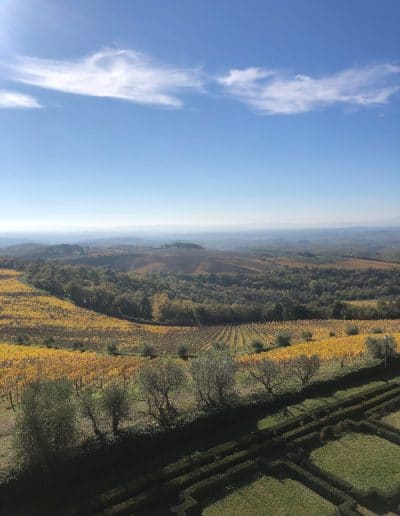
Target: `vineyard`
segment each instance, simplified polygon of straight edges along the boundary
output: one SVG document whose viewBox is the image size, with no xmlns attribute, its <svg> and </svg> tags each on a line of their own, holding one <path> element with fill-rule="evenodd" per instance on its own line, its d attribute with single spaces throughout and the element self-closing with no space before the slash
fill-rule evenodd
<svg viewBox="0 0 400 516">
<path fill-rule="evenodd" d="M 179 345 L 186 344 L 193 354 L 208 349 L 217 343 L 224 345 L 237 355 L 247 354 L 254 351 L 252 344 L 255 340 L 260 341 L 267 350 L 275 347 L 275 338 L 279 333 L 286 332 L 291 335 L 292 343 L 299 343 L 304 341 L 303 332 L 311 332 L 313 342 L 325 341 L 328 337 L 332 346 L 340 345 L 340 340 L 347 341 L 347 329 L 350 325 L 357 327 L 361 338 L 365 342 L 365 335 L 371 334 L 375 328 L 379 328 L 384 333 L 400 333 L 400 320 L 380 320 L 376 321 L 360 320 L 347 321 L 341 320 L 300 320 L 296 321 L 256 323 L 233 326 L 218 326 L 199 328 L 157 336 L 153 341 L 158 344 L 158 352 L 175 353 Z M 328 336 L 331 332 L 335 336 Z"/>
<path fill-rule="evenodd" d="M 12 406 L 18 402 L 25 385 L 29 382 L 36 380 L 52 380 L 63 377 L 73 380 L 77 393 L 86 385 L 93 385 L 101 387 L 111 381 L 118 381 L 129 382 L 135 377 L 135 373 L 146 359 L 135 357 L 111 356 L 103 355 L 93 352 L 82 352 L 67 350 L 58 350 L 35 347 L 0 344 L 0 396 L 7 397 Z"/>
<path fill-rule="evenodd" d="M 366 334 L 359 334 L 361 335 L 324 339 L 317 342 L 305 342 L 281 348 L 274 349 L 268 352 L 237 357 L 238 362 L 245 365 L 259 361 L 266 357 L 277 362 L 289 362 L 295 358 L 303 354 L 309 356 L 314 354 L 318 355 L 322 362 L 330 362 L 337 361 L 342 362 L 346 360 L 351 360 L 363 356 L 366 352 L 365 342 L 366 338 Z M 400 341 L 400 333 L 392 334 L 396 341 L 397 348 Z"/>
<path fill-rule="evenodd" d="M 181 329 L 171 327 L 137 324 L 100 314 L 77 307 L 73 303 L 45 294 L 21 281 L 21 274 L 15 271 L 2 269 L 0 273 L 0 337 L 6 340 L 15 338 L 19 336 L 27 336 L 37 341 L 42 341 L 47 338 L 52 337 L 57 345 L 71 346 L 73 342 L 78 340 L 89 349 L 96 350 L 104 349 L 110 341 L 114 342 L 122 349 L 140 349 L 145 342 L 151 341 L 162 335 L 175 332 Z"/>
<path fill-rule="evenodd" d="M 331 333 L 336 336 L 328 338 L 331 346 L 340 346 L 340 339 L 345 338 L 348 325 L 356 325 L 360 335 L 370 333 L 377 327 L 385 333 L 400 333 L 400 320 L 358 321 L 330 320 L 316 320 L 256 323 L 237 325 L 228 325 L 194 328 L 138 324 L 101 314 L 78 307 L 69 301 L 45 294 L 21 281 L 21 274 L 12 270 L 0 270 L 0 339 L 9 340 L 28 335 L 34 343 L 43 343 L 46 338 L 53 337 L 56 346 L 71 347 L 74 342 L 79 341 L 87 349 L 95 351 L 104 350 L 110 342 L 116 343 L 119 351 L 141 353 L 144 344 L 151 344 L 158 354 L 176 354 L 179 347 L 185 344 L 191 355 L 208 349 L 217 343 L 224 345 L 237 355 L 242 355 L 253 351 L 252 342 L 256 340 L 262 343 L 267 350 L 275 347 L 275 337 L 282 332 L 289 332 L 293 343 L 304 341 L 303 332 L 311 332 L 313 342 L 325 341 Z"/>
</svg>

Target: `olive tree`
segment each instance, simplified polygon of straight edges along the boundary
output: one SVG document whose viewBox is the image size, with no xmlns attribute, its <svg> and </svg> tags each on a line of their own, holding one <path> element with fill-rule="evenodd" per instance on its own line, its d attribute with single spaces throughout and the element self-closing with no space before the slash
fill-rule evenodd
<svg viewBox="0 0 400 516">
<path fill-rule="evenodd" d="M 191 369 L 194 384 L 199 402 L 206 407 L 213 407 L 227 404 L 230 400 L 234 392 L 236 364 L 232 356 L 227 351 L 215 350 L 205 351 L 193 360 Z"/>
<path fill-rule="evenodd" d="M 395 340 L 393 336 L 373 337 L 370 336 L 366 338 L 365 344 L 367 351 L 371 356 L 372 358 L 379 359 L 386 359 L 392 357 L 396 354 L 396 344 Z"/>
<path fill-rule="evenodd" d="M 130 413 L 130 407 L 128 393 L 125 385 L 122 383 L 113 382 L 106 386 L 103 391 L 102 400 L 103 408 L 106 418 L 110 420 L 112 430 L 114 437 L 118 437 L 120 423 L 128 418 Z"/>
<path fill-rule="evenodd" d="M 171 425 L 176 418 L 177 412 L 174 402 L 173 397 L 183 386 L 187 380 L 185 371 L 182 365 L 170 359 L 164 360 L 159 359 L 145 365 L 139 372 L 138 378 L 141 390 L 146 399 L 149 415 L 155 419 L 160 424 L 164 426 Z"/>
<path fill-rule="evenodd" d="M 88 419 L 91 423 L 93 431 L 96 437 L 102 442 L 104 442 L 105 438 L 103 433 L 100 428 L 100 422 L 102 418 L 102 413 L 101 400 L 96 394 L 95 389 L 91 386 L 84 388 L 80 397 L 80 407 L 82 416 Z"/>
<path fill-rule="evenodd" d="M 25 466 L 32 466 L 47 468 L 56 462 L 63 459 L 69 454 L 76 442 L 77 434 L 77 407 L 73 398 L 73 384 L 64 378 L 52 381 L 38 381 L 28 384 L 23 393 L 16 420 L 13 445 L 17 462 Z"/>
<path fill-rule="evenodd" d="M 283 347 L 290 346 L 292 337 L 290 332 L 284 331 L 282 331 L 277 334 L 275 338 L 275 342 L 276 346 Z"/>
</svg>

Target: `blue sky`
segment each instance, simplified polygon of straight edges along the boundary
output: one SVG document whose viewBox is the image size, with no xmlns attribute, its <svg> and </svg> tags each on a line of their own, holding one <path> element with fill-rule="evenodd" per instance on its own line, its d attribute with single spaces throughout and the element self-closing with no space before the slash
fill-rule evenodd
<svg viewBox="0 0 400 516">
<path fill-rule="evenodd" d="M 323 226 L 400 223 L 400 37 L 398 31 L 400 4 L 397 0 L 190 1 L 174 0 L 1 0 L 0 5 L 0 230 L 42 230 L 163 225 L 206 227 L 252 227 Z"/>
</svg>

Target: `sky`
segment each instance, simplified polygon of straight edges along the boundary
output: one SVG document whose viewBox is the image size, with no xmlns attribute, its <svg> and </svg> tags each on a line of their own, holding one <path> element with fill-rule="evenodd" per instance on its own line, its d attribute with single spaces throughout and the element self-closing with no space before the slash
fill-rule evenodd
<svg viewBox="0 0 400 516">
<path fill-rule="evenodd" d="M 159 226 L 205 228 L 251 228 L 368 225 L 400 225 L 400 35 L 398 27 L 400 4 L 397 0 L 200 0 L 0 0 L 0 231 L 103 229 Z"/>
</svg>

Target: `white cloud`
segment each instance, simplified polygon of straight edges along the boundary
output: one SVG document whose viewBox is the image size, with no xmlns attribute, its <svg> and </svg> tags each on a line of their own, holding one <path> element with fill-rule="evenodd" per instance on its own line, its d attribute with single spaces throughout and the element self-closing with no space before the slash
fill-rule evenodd
<svg viewBox="0 0 400 516">
<path fill-rule="evenodd" d="M 307 112 L 319 108 L 335 104 L 350 104 L 362 106 L 387 103 L 390 97 L 400 90 L 400 84 L 398 78 L 400 67 L 389 64 L 383 64 L 368 67 L 347 69 L 336 74 L 319 78 L 314 78 L 301 74 L 290 77 L 279 71 L 262 69 L 262 68 L 233 69 L 226 75 L 217 79 L 228 94 L 260 112 L 268 115 L 281 114 L 294 114 Z"/>
<path fill-rule="evenodd" d="M 5 108 L 38 108 L 42 107 L 37 100 L 33 97 L 29 95 L 23 94 L 16 92 L 4 90 L 0 90 L 0 109 Z"/>
<path fill-rule="evenodd" d="M 12 73 L 12 79 L 26 84 L 67 93 L 100 97 L 117 98 L 141 104 L 148 104 L 172 107 L 181 107 L 182 101 L 176 96 L 184 90 L 192 90 L 201 91 L 203 83 L 199 69 L 186 69 L 160 65 L 153 62 L 144 54 L 129 50 L 105 49 L 89 56 L 74 60 L 55 60 L 27 57 L 19 57 L 15 63 L 7 65 Z"/>
</svg>

